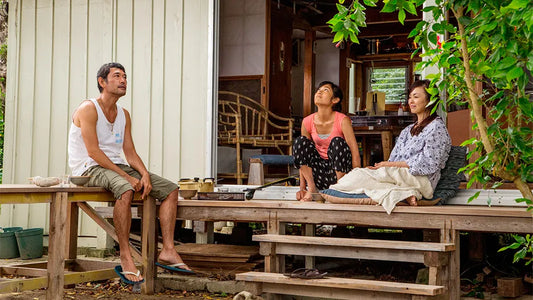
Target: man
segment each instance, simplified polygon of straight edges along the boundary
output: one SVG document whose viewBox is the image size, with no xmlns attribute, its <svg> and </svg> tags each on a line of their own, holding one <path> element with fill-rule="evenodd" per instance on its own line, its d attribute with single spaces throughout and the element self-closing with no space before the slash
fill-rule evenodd
<svg viewBox="0 0 533 300">
<path fill-rule="evenodd" d="M 142 192 L 143 200 L 149 195 L 162 201 L 159 215 L 163 240 L 163 249 L 159 256 L 157 265 L 173 271 L 188 273 L 194 273 L 183 262 L 179 254 L 175 251 L 173 242 L 178 198 L 178 187 L 175 183 L 148 172 L 143 162 L 137 153 L 131 135 L 131 119 L 128 111 L 117 104 L 118 100 L 126 94 L 127 79 L 124 67 L 118 63 L 110 63 L 102 65 L 97 74 L 97 83 L 100 94 L 97 98 L 83 101 L 74 113 L 69 134 L 69 164 L 73 175 L 86 175 L 91 176 L 88 186 L 101 186 L 112 192 L 117 200 L 113 212 L 113 218 L 120 248 L 121 267 L 115 269 L 123 281 L 131 284 L 143 282 L 144 280 L 134 264 L 129 247 L 129 234 L 131 223 L 131 202 L 133 198 L 134 192 Z M 127 163 L 120 157 L 123 151 Z"/>
</svg>

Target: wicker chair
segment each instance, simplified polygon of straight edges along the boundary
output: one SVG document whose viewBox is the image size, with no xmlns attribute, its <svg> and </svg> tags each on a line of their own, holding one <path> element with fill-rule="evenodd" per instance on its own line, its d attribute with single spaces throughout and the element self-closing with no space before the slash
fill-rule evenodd
<svg viewBox="0 0 533 300">
<path fill-rule="evenodd" d="M 222 146 L 236 146 L 236 174 L 219 174 L 220 177 L 225 177 L 236 178 L 238 184 L 242 184 L 247 175 L 243 173 L 241 150 L 243 148 L 276 148 L 282 154 L 292 154 L 292 143 L 293 119 L 279 116 L 269 111 L 259 103 L 248 97 L 233 92 L 219 91 L 218 112 L 218 144 Z"/>
</svg>

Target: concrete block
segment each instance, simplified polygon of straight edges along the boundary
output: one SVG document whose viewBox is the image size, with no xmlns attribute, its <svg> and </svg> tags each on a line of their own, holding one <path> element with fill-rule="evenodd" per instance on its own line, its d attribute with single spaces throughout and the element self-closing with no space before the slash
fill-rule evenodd
<svg viewBox="0 0 533 300">
<path fill-rule="evenodd" d="M 211 281 L 206 284 L 207 290 L 212 293 L 221 293 L 223 292 L 227 294 L 236 294 L 244 290 L 245 290 L 245 283 L 240 281 L 237 281 L 230 280 L 226 281 Z"/>
</svg>

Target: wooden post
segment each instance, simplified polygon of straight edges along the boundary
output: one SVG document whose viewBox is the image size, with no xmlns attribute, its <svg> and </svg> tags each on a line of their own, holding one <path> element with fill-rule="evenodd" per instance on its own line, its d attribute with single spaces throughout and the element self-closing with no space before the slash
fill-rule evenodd
<svg viewBox="0 0 533 300">
<path fill-rule="evenodd" d="M 63 299 L 64 283 L 64 276 L 65 254 L 63 243 L 66 235 L 67 217 L 67 209 L 68 193 L 64 192 L 56 192 L 53 197 L 50 206 L 50 217 L 49 240 L 49 251 L 47 271 L 47 278 L 48 286 L 46 300 L 59 300 Z"/>
<path fill-rule="evenodd" d="M 76 202 L 67 202 L 67 209 L 66 224 L 65 228 L 66 232 L 65 236 L 66 240 L 65 247 L 65 259 L 77 259 L 77 249 L 78 227 L 79 210 Z"/>
<path fill-rule="evenodd" d="M 155 288 L 155 280 L 157 276 L 157 273 L 155 269 L 155 261 L 157 252 L 156 231 L 156 206 L 155 199 L 149 196 L 143 203 L 142 228 L 142 262 L 145 281 L 142 286 L 143 292 L 145 294 L 154 294 Z"/>
<path fill-rule="evenodd" d="M 314 224 L 305 224 L 304 233 L 305 236 L 315 236 L 316 225 Z M 310 269 L 315 267 L 315 257 L 313 256 L 305 256 L 305 268 L 309 268 Z"/>
<path fill-rule="evenodd" d="M 447 275 L 448 280 L 446 286 L 448 290 L 449 299 L 454 300 L 459 300 L 461 292 L 460 287 L 460 240 L 459 231 L 453 229 L 453 225 L 451 221 L 447 221 L 443 229 L 441 229 L 441 234 L 440 241 L 444 243 L 455 243 L 455 250 L 451 252 L 449 262 L 446 268 L 448 276 Z"/>
<path fill-rule="evenodd" d="M 305 30 L 304 55 L 304 74 L 303 109 L 303 117 L 310 115 L 312 113 L 313 99 L 314 76 L 315 62 L 315 55 L 313 50 L 316 34 L 314 30 Z"/>
</svg>

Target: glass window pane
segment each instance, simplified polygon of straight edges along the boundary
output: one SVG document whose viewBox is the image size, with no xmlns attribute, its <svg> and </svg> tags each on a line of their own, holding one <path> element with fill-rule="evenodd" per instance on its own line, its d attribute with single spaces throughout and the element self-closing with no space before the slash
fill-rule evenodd
<svg viewBox="0 0 533 300">
<path fill-rule="evenodd" d="M 403 66 L 404 67 L 370 68 L 371 74 L 368 90 L 371 91 L 379 91 L 384 92 L 386 96 L 385 98 L 386 104 L 400 103 L 406 99 L 407 87 L 406 88 L 407 71 L 408 71 L 407 67 Z"/>
</svg>

